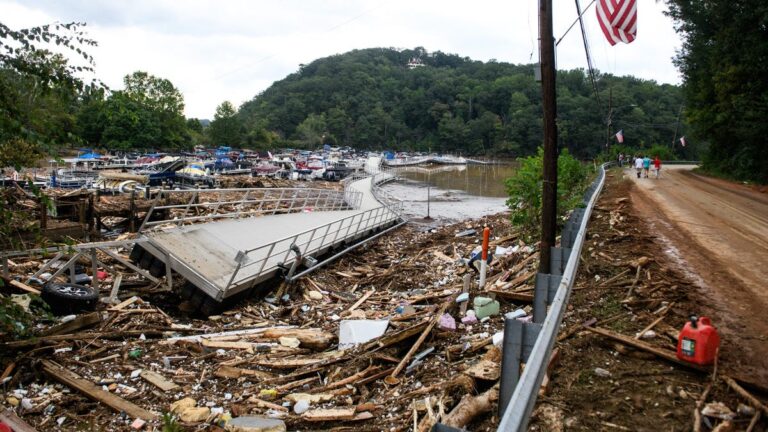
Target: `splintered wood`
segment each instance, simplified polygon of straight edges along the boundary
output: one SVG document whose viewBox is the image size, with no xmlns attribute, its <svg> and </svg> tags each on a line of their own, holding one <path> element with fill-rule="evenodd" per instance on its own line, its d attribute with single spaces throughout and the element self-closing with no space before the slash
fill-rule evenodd
<svg viewBox="0 0 768 432">
<path fill-rule="evenodd" d="M 1 349 L 18 351 L 16 365 L 2 365 L 15 389 L 23 380 L 36 380 L 30 371 L 39 368 L 69 388 L 60 416 L 79 420 L 84 414 L 69 407 L 88 402 L 89 419 L 105 429 L 122 430 L 129 428 L 118 412 L 150 422 L 157 429 L 156 413 L 173 412 L 184 418 L 184 427 L 206 428 L 217 423 L 223 412 L 233 416 L 280 417 L 289 430 L 325 429 L 340 427 L 388 430 L 416 423 L 421 431 L 443 419 L 472 428 L 493 427 L 501 360 L 492 337 L 503 330 L 503 314 L 524 307 L 529 298 L 538 256 L 503 215 L 422 232 L 414 227 L 403 228 L 291 284 L 280 285 L 280 292 L 263 292 L 207 319 L 186 314 L 188 302 L 136 282 L 129 269 L 119 266 L 119 276 L 100 285 L 104 303 L 99 312 L 85 313 L 63 324 L 44 326 L 36 339 L 8 342 Z M 504 251 L 489 265 L 488 290 L 479 290 L 476 272 L 465 265 L 480 238 L 476 235 L 456 237 L 456 233 L 473 229 L 479 233 L 486 223 L 494 228 L 495 243 Z M 44 431 L 55 420 L 43 414 L 46 405 L 62 398 L 63 386 L 41 383 L 30 396 L 40 408 L 23 414 L 30 424 Z M 484 318 L 476 314 L 475 298 L 500 302 L 500 310 Z M 432 415 L 411 411 L 413 404 L 427 399 Z M 24 276 L 35 272 L 41 264 L 24 266 Z M 74 430 L 76 421 L 66 420 L 60 430 Z M 349 333 L 340 332 L 349 322 L 354 325 Z M 129 249 L 114 252 L 127 257 Z M 38 367 L 35 357 L 46 358 Z"/>
</svg>

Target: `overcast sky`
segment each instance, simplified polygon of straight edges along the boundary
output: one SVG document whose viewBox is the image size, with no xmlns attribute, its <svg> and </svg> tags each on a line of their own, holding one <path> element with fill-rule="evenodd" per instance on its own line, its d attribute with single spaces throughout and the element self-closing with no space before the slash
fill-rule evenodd
<svg viewBox="0 0 768 432">
<path fill-rule="evenodd" d="M 89 36 L 98 41 L 99 47 L 89 49 L 96 62 L 96 76 L 112 88 L 121 89 L 123 76 L 139 69 L 172 81 L 184 94 L 187 117 L 212 118 L 217 105 L 227 99 L 237 106 L 298 69 L 298 65 L 323 57 L 356 49 L 376 47 L 412 48 L 422 46 L 431 52 L 439 50 L 483 61 L 491 59 L 518 64 L 536 62 L 538 0 L 385 0 L 286 0 L 276 1 L 250 0 L 34 0 L 16 1 L 0 0 L 0 21 L 15 29 L 55 22 L 86 21 Z M 671 60 L 681 43 L 670 19 L 662 15 L 667 6 L 654 0 L 638 0 L 638 36 L 633 44 L 610 47 L 600 31 L 593 6 L 584 14 L 587 34 L 595 67 L 601 71 L 621 75 L 630 75 L 663 83 L 680 84 L 680 77 Z M 557 48 L 558 69 L 587 68 L 580 31 L 577 24 Z M 554 0 L 554 35 L 558 40 L 576 17 L 575 3 L 569 0 Z M 580 0 L 583 8 L 590 0 Z"/>
</svg>

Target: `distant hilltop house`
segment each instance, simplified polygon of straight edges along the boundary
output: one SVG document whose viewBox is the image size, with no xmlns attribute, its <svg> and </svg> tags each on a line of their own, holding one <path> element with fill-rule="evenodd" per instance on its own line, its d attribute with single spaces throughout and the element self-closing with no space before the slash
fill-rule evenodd
<svg viewBox="0 0 768 432">
<path fill-rule="evenodd" d="M 412 69 L 425 66 L 425 65 L 421 60 L 420 58 L 411 58 L 409 62 L 407 64 L 408 69 Z"/>
</svg>

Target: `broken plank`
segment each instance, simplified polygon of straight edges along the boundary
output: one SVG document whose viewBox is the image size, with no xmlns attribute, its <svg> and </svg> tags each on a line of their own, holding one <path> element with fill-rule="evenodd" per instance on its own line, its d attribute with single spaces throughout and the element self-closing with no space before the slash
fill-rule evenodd
<svg viewBox="0 0 768 432">
<path fill-rule="evenodd" d="M 133 296 L 128 299 L 127 299 L 115 306 L 108 309 L 110 311 L 117 311 L 121 310 L 130 305 L 140 300 L 140 298 L 136 296 Z"/>
<path fill-rule="evenodd" d="M 37 430 L 15 414 L 12 410 L 8 409 L 1 413 L 0 414 L 0 423 L 3 423 L 11 428 L 12 431 L 17 432 L 37 432 Z"/>
<path fill-rule="evenodd" d="M 512 301 L 532 303 L 534 295 L 530 294 L 511 292 L 495 289 L 489 289 L 488 292 L 506 300 Z"/>
<path fill-rule="evenodd" d="M 40 295 L 41 291 L 26 284 L 22 283 L 22 282 L 11 279 L 6 279 L 7 282 L 12 286 L 23 291 L 33 294 Z"/>
<path fill-rule="evenodd" d="M 231 349 L 244 350 L 249 353 L 254 353 L 254 343 L 249 342 L 235 341 L 227 341 L 213 340 L 203 339 L 201 342 L 202 345 L 207 348 L 218 349 Z"/>
<path fill-rule="evenodd" d="M 294 328 L 273 328 L 269 329 L 265 329 L 262 336 L 269 339 L 278 339 L 281 337 L 290 337 L 298 339 L 301 343 L 300 347 L 318 350 L 323 350 L 329 347 L 335 341 L 336 337 L 334 334 L 319 329 L 313 328 L 298 329 Z"/>
<path fill-rule="evenodd" d="M 347 310 L 348 313 L 353 311 L 368 299 L 375 291 L 375 289 L 370 289 L 372 290 L 367 291 L 361 298 L 348 309 Z"/>
<path fill-rule="evenodd" d="M 122 282 L 123 274 L 118 272 L 114 279 L 113 286 L 112 286 L 109 298 L 110 303 L 114 303 L 118 302 L 118 298 L 117 295 Z"/>
<path fill-rule="evenodd" d="M 178 389 L 180 386 L 173 382 L 168 380 L 161 375 L 155 372 L 147 370 L 142 370 L 140 375 L 143 379 L 147 381 L 164 391 L 170 391 Z"/>
<path fill-rule="evenodd" d="M 354 420 L 355 416 L 355 407 L 349 408 L 318 409 L 305 412 L 301 417 L 303 419 L 310 422 L 329 421 Z"/>
<path fill-rule="evenodd" d="M 239 368 L 233 366 L 223 365 L 214 371 L 214 375 L 221 378 L 229 378 L 236 379 L 245 376 L 251 376 L 260 378 L 265 379 L 271 379 L 275 376 L 266 372 L 256 370 Z"/>
<path fill-rule="evenodd" d="M 506 283 L 499 288 L 503 290 L 512 289 L 523 283 L 529 279 L 537 274 L 537 270 L 533 270 L 517 277 L 511 281 Z"/>
<path fill-rule="evenodd" d="M 97 324 L 101 322 L 101 313 L 97 312 L 93 312 L 77 316 L 74 320 L 72 320 L 52 327 L 43 332 L 42 335 L 45 336 L 67 334 L 71 333 L 77 330 Z"/>
<path fill-rule="evenodd" d="M 140 418 L 147 421 L 151 421 L 157 419 L 156 415 L 114 394 L 103 390 L 89 381 L 49 360 L 42 360 L 42 366 L 44 371 L 50 376 L 65 385 L 82 393 L 90 398 L 106 405 L 118 412 L 124 412 L 133 418 Z"/>
</svg>

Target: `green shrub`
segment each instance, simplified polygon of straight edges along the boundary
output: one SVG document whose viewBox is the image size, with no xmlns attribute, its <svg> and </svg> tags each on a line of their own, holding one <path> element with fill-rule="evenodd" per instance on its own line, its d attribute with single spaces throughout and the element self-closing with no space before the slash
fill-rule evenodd
<svg viewBox="0 0 768 432">
<path fill-rule="evenodd" d="M 28 312 L 23 307 L 12 300 L 10 296 L 0 294 L 0 340 L 17 339 L 27 338 L 32 336 L 32 331 L 39 318 L 52 319 L 48 305 L 38 296 L 33 294 L 29 294 L 31 301 Z"/>
<path fill-rule="evenodd" d="M 512 213 L 511 218 L 513 223 L 519 226 L 532 236 L 538 235 L 540 231 L 542 198 L 543 162 L 543 148 L 539 147 L 537 155 L 518 159 L 520 166 L 514 175 L 506 180 L 507 191 L 510 197 L 506 203 Z M 586 187 L 589 167 L 571 156 L 565 148 L 558 158 L 558 199 L 557 208 L 558 224 L 562 225 L 567 214 L 576 207 L 582 204 L 583 193 Z"/>
<path fill-rule="evenodd" d="M 666 145 L 662 145 L 656 144 L 649 149 L 643 150 L 643 154 L 644 154 L 653 159 L 657 156 L 662 160 L 667 161 L 676 160 L 677 158 L 670 146 Z"/>
</svg>

